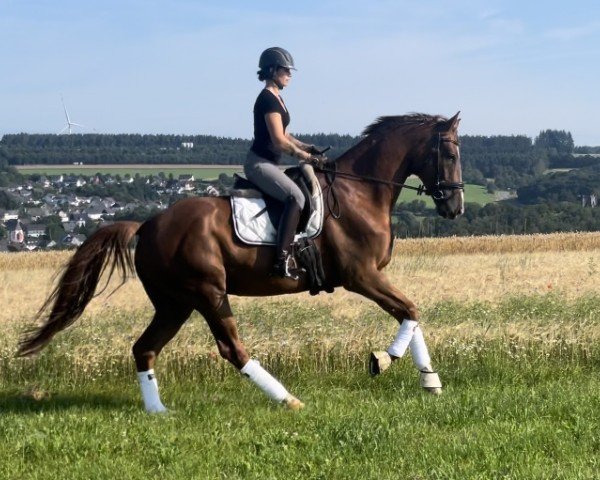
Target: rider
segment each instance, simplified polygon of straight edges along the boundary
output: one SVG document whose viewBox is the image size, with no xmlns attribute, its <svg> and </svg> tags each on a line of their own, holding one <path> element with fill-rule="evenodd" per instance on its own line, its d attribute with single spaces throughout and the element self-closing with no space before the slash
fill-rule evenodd
<svg viewBox="0 0 600 480">
<path fill-rule="evenodd" d="M 282 154 L 287 154 L 303 162 L 318 163 L 322 161 L 315 146 L 302 143 L 286 131 L 290 120 L 289 112 L 279 92 L 288 85 L 291 77 L 291 71 L 295 70 L 293 58 L 289 52 L 282 48 L 274 47 L 265 50 L 260 56 L 259 63 L 258 79 L 265 82 L 265 87 L 258 96 L 254 105 L 254 139 L 244 166 L 244 171 L 248 179 L 266 194 L 284 203 L 284 208 L 277 232 L 275 273 L 283 277 L 297 278 L 298 270 L 290 266 L 290 249 L 305 201 L 301 189 L 278 167 Z"/>
</svg>

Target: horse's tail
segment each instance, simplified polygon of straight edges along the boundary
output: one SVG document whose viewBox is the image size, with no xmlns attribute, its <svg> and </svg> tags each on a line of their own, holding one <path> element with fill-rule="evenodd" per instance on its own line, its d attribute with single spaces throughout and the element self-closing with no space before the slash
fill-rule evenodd
<svg viewBox="0 0 600 480">
<path fill-rule="evenodd" d="M 50 312 L 41 326 L 31 328 L 19 343 L 17 356 L 27 356 L 35 354 L 45 347 L 55 335 L 75 322 L 81 315 L 93 296 L 102 274 L 108 269 L 107 286 L 116 268 L 122 277 L 118 288 L 126 282 L 128 272 L 134 272 L 132 252 L 128 245 L 142 224 L 135 222 L 118 222 L 112 225 L 100 228 L 79 247 L 64 270 L 58 283 L 37 314 L 38 321 L 51 306 Z"/>
</svg>

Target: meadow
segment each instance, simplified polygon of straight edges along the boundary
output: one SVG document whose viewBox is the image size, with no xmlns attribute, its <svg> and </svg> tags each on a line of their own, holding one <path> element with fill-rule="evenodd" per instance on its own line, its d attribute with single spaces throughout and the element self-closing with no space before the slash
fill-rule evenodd
<svg viewBox="0 0 600 480">
<path fill-rule="evenodd" d="M 242 166 L 236 165 L 193 165 L 173 164 L 167 165 L 139 164 L 137 165 L 29 165 L 17 167 L 18 171 L 25 175 L 35 174 L 44 175 L 55 175 L 66 174 L 90 176 L 96 174 L 127 175 L 134 176 L 138 174 L 142 176 L 157 175 L 162 172 L 167 176 L 171 174 L 176 178 L 180 175 L 193 175 L 196 179 L 211 180 L 217 179 L 222 172 L 230 176 L 243 170 Z"/>
<path fill-rule="evenodd" d="M 157 175 L 161 173 L 167 176 L 171 174 L 176 178 L 180 175 L 192 175 L 197 179 L 208 181 L 217 179 L 222 172 L 230 176 L 243 171 L 243 166 L 215 165 L 185 165 L 179 164 L 177 165 L 56 165 L 29 165 L 16 167 L 21 174 L 28 175 L 34 174 L 45 175 L 69 174 L 89 176 L 97 174 L 126 175 L 134 176 L 138 174 L 142 176 Z M 494 196 L 486 191 L 484 186 L 472 184 L 465 184 L 465 194 L 469 201 L 483 205 L 495 201 Z M 413 191 L 405 193 L 399 200 L 409 202 L 415 199 L 424 200 L 429 208 L 433 208 L 434 204 L 430 197 L 424 196 L 417 196 Z M 416 177 L 410 177 L 406 184 L 416 187 L 421 183 Z"/>
<path fill-rule="evenodd" d="M 263 363 L 307 406 L 302 412 L 291 412 L 270 402 L 219 357 L 204 319 L 194 315 L 163 353 L 156 368 L 164 403 L 174 411 L 162 417 L 143 413 L 129 348 L 151 318 L 151 308 L 138 280 L 132 279 L 112 295 L 99 295 L 74 327 L 60 334 L 39 357 L 31 359 L 13 358 L 19 335 L 29 325 L 50 289 L 57 270 L 69 257 L 69 252 L 0 255 L 0 427 L 4 440 L 0 445 L 0 478 L 63 478 L 274 479 L 380 479 L 599 478 L 600 439 L 598 415 L 600 408 L 600 298 L 597 287 L 600 276 L 600 233 L 398 240 L 387 272 L 395 285 L 420 305 L 424 332 L 445 389 L 438 398 L 421 391 L 409 355 L 377 379 L 366 374 L 368 352 L 387 347 L 398 329 L 394 321 L 369 301 L 343 290 L 314 297 L 305 294 L 264 299 L 232 298 L 241 336 L 252 355 Z"/>
</svg>

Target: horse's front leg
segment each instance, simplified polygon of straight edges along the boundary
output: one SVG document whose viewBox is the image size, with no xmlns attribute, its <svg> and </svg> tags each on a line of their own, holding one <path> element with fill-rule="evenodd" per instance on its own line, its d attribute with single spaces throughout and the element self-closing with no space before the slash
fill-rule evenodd
<svg viewBox="0 0 600 480">
<path fill-rule="evenodd" d="M 419 322 L 419 313 L 415 304 L 393 286 L 385 276 L 379 270 L 366 274 L 352 275 L 353 281 L 344 285 L 346 289 L 360 294 L 374 301 L 382 308 L 399 321 L 400 327 L 395 339 L 386 351 L 380 351 L 372 352 L 369 364 L 370 375 L 378 375 L 388 368 L 392 362 L 404 356 L 406 350 L 410 349 L 412 358 L 415 365 L 420 371 L 422 387 L 433 394 L 440 394 L 442 386 L 438 374 L 433 370 L 429 354 Z"/>
</svg>

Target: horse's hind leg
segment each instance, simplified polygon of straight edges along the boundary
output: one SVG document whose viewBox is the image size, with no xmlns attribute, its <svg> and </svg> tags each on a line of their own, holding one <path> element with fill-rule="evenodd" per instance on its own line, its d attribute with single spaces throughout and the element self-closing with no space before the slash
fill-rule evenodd
<svg viewBox="0 0 600 480">
<path fill-rule="evenodd" d="M 160 399 L 157 380 L 154 371 L 155 360 L 163 348 L 175 335 L 190 315 L 192 308 L 182 307 L 170 302 L 170 304 L 156 307 L 156 312 L 152 321 L 134 345 L 132 350 L 135 361 L 143 399 L 146 411 L 150 413 L 161 413 L 167 411 Z"/>
<path fill-rule="evenodd" d="M 229 305 L 227 295 L 224 295 L 218 307 L 213 307 L 204 305 L 198 310 L 206 319 L 216 341 L 220 355 L 231 363 L 244 375 L 254 383 L 269 397 L 279 403 L 283 403 L 289 408 L 295 410 L 303 408 L 304 404 L 288 392 L 283 385 L 261 366 L 258 361 L 250 358 L 238 335 L 237 326 Z"/>
</svg>

